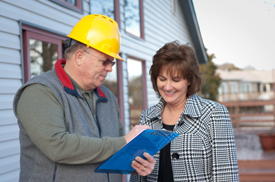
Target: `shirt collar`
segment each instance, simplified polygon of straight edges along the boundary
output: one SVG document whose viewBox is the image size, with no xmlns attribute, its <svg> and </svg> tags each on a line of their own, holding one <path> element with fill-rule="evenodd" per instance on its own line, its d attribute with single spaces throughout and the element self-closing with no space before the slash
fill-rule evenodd
<svg viewBox="0 0 275 182">
<path fill-rule="evenodd" d="M 81 95 L 83 96 L 83 94 L 88 93 L 90 95 L 93 91 L 93 90 L 88 92 L 86 91 L 80 86 L 79 85 L 70 75 L 66 73 L 70 79 L 72 83 L 80 94 Z"/>
<path fill-rule="evenodd" d="M 55 70 L 57 75 L 59 79 L 63 85 L 63 89 L 68 93 L 77 97 L 81 97 L 82 91 L 84 91 L 83 93 L 85 93 L 86 91 L 79 86 L 64 70 L 62 65 L 66 64 L 66 60 L 64 59 L 59 59 L 55 64 Z M 98 87 L 94 89 L 94 90 L 96 94 L 99 98 L 99 101 L 103 102 L 107 102 L 108 101 L 104 93 L 100 88 L 101 87 Z M 78 89 L 76 89 L 76 86 L 80 88 L 81 89 Z M 80 94 L 78 92 L 78 90 L 79 90 Z"/>
</svg>

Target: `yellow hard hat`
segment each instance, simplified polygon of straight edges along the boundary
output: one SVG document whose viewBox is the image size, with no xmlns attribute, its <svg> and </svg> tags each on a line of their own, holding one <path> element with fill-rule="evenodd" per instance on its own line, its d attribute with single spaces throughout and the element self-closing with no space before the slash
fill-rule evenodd
<svg viewBox="0 0 275 182">
<path fill-rule="evenodd" d="M 119 56 L 120 46 L 120 35 L 117 23 L 114 20 L 107 16 L 98 14 L 92 14 L 90 15 L 84 16 L 73 28 L 69 35 L 66 35 L 70 38 L 80 42 L 87 45 L 89 48 L 89 46 L 110 56 L 118 59 L 123 61 L 123 59 Z"/>
</svg>

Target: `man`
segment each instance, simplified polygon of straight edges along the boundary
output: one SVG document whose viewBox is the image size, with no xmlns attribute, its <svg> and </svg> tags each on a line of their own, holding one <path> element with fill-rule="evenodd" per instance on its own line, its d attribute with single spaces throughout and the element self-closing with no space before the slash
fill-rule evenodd
<svg viewBox="0 0 275 182">
<path fill-rule="evenodd" d="M 65 51 L 65 59 L 58 60 L 55 65 L 55 69 L 35 77 L 22 86 L 16 94 L 14 101 L 14 112 L 17 118 L 20 129 L 20 136 L 21 154 L 20 163 L 21 167 L 20 176 L 20 181 L 67 181 L 79 181 L 83 182 L 87 181 L 102 182 L 106 181 L 117 182 L 121 182 L 121 175 L 115 174 L 95 173 L 94 170 L 101 164 L 148 126 L 135 126 L 127 135 L 123 136 L 123 128 L 119 116 L 119 107 L 113 94 L 105 87 L 101 85 L 108 73 L 112 71 L 112 67 L 115 58 L 123 61 L 119 55 L 120 43 L 120 37 L 117 22 L 106 16 L 94 14 L 83 17 L 74 27 L 69 36 L 68 47 Z M 144 176 L 150 174 L 153 169 L 155 161 L 151 155 L 145 153 L 146 160 L 139 158 L 131 164 L 137 173 Z"/>
</svg>

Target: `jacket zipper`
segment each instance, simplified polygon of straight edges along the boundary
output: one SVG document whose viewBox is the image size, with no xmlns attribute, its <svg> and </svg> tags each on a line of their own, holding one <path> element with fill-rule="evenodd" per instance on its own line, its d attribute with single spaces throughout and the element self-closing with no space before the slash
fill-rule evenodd
<svg viewBox="0 0 275 182">
<path fill-rule="evenodd" d="M 53 178 L 52 182 L 55 182 L 56 172 L 58 164 L 59 163 L 55 163 L 54 173 L 53 174 Z"/>
<path fill-rule="evenodd" d="M 96 113 L 94 114 L 91 108 L 91 107 L 88 102 L 85 98 L 81 98 L 85 100 L 93 116 L 96 120 L 96 123 L 98 128 L 100 139 L 101 137 L 101 131 L 100 127 Z M 95 113 L 97 109 L 96 110 L 97 106 L 98 101 L 99 102 L 101 102 L 97 100 L 96 104 Z"/>
</svg>

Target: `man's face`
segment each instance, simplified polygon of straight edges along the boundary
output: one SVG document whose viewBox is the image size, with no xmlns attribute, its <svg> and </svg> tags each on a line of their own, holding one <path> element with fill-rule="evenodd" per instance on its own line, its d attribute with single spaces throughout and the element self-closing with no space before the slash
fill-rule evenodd
<svg viewBox="0 0 275 182">
<path fill-rule="evenodd" d="M 114 59 L 114 58 L 107 55 L 94 49 L 90 48 L 87 48 L 83 50 L 83 59 L 80 70 L 79 75 L 81 79 L 81 81 L 80 79 L 81 85 L 84 90 L 89 91 L 94 89 L 102 85 L 102 83 L 107 75 L 107 73 L 112 71 L 112 67 L 111 63 Z"/>
</svg>

